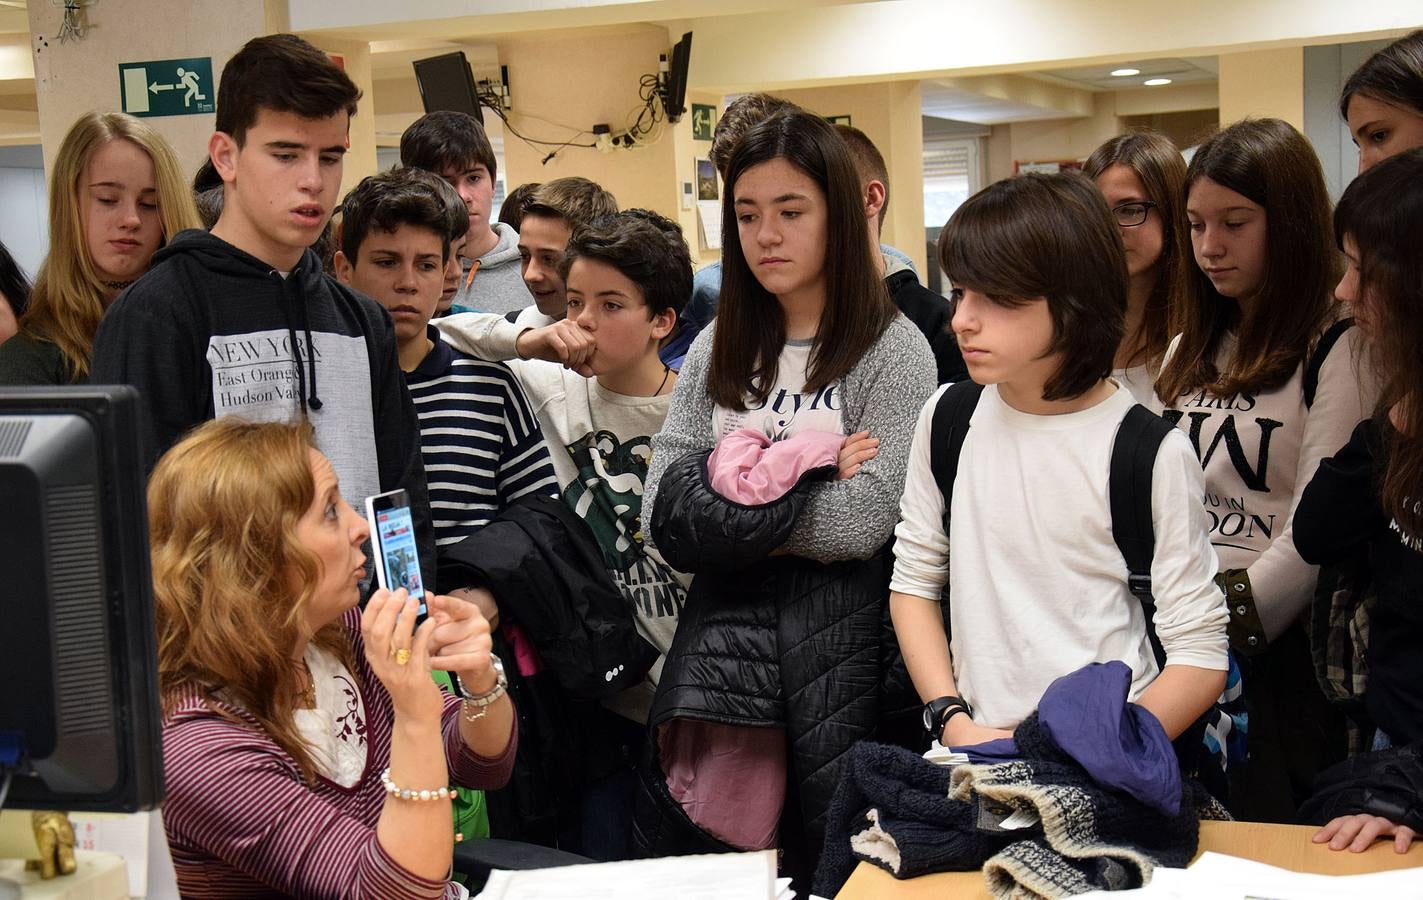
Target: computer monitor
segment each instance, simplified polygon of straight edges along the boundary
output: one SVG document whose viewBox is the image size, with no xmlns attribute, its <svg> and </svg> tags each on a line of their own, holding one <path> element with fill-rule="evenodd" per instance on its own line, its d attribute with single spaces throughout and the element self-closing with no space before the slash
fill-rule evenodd
<svg viewBox="0 0 1423 900">
<path fill-rule="evenodd" d="M 463 50 L 415 61 L 413 65 L 425 112 L 448 110 L 466 113 L 475 117 L 482 125 L 484 120 L 471 70 Z"/>
<path fill-rule="evenodd" d="M 0 629 L 0 764 L 13 775 L 5 805 L 30 809 L 131 812 L 156 806 L 162 795 L 161 717 L 145 500 L 146 476 L 137 393 L 128 386 L 81 386 L 49 388 L 0 388 L 0 494 L 4 503 L 0 542 L 0 579 L 4 624 Z"/>
<path fill-rule="evenodd" d="M 663 97 L 664 111 L 669 122 L 676 122 L 686 110 L 685 98 L 692 39 L 692 32 L 686 32 L 673 48 Z"/>
</svg>

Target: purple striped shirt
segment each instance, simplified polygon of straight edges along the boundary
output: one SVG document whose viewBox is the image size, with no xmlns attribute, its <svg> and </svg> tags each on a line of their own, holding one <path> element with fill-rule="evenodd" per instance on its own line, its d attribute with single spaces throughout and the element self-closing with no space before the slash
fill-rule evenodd
<svg viewBox="0 0 1423 900">
<path fill-rule="evenodd" d="M 379 844 L 375 829 L 386 797 L 378 774 L 388 766 L 394 713 L 391 699 L 366 662 L 357 609 L 353 610 L 342 619 L 352 646 L 356 677 L 366 713 L 367 762 L 361 781 L 348 790 L 318 775 L 315 788 L 304 783 L 295 760 L 279 748 L 240 708 L 213 702 L 247 724 L 239 724 L 212 711 L 197 690 L 184 694 L 163 721 L 165 784 L 164 823 L 183 898 L 381 898 L 387 900 L 446 900 L 460 896 L 454 884 L 420 878 L 398 865 Z M 442 731 L 453 784 L 490 790 L 505 784 L 513 767 L 517 733 L 498 759 L 485 759 L 468 750 L 459 733 L 460 699 L 446 694 Z"/>
</svg>

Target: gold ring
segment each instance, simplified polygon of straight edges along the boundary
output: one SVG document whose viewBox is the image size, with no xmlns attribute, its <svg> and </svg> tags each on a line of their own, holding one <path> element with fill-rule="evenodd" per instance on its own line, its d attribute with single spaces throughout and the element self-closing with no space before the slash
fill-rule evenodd
<svg viewBox="0 0 1423 900">
<path fill-rule="evenodd" d="M 409 661 L 411 656 L 411 651 L 406 648 L 400 648 L 394 652 L 395 661 L 397 665 L 402 666 L 406 665 Z"/>
</svg>

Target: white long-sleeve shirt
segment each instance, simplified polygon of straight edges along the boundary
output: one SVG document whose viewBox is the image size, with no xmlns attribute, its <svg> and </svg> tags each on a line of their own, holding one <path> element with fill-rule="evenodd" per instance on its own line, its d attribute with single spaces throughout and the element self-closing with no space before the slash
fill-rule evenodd
<svg viewBox="0 0 1423 900">
<path fill-rule="evenodd" d="M 1170 413 L 1192 444 L 1205 470 L 1204 500 L 1212 539 L 1222 569 L 1248 569 L 1255 606 L 1267 638 L 1272 640 L 1298 619 L 1314 595 L 1319 569 L 1304 562 L 1294 546 L 1291 524 L 1296 502 L 1323 459 L 1346 445 L 1354 427 L 1367 416 L 1378 394 L 1365 357 L 1359 330 L 1354 327 L 1338 338 L 1321 365 L 1313 406 L 1305 407 L 1302 383 L 1306 360 L 1284 385 L 1265 392 L 1222 397 L 1197 389 L 1169 402 Z M 1214 362 L 1223 369 L 1237 349 L 1234 335 L 1224 337 Z M 1167 358 L 1175 351 L 1179 337 L 1169 347 Z M 1159 399 L 1152 411 L 1162 410 Z"/>
<path fill-rule="evenodd" d="M 1112 536 L 1108 491 L 1111 451 L 1119 424 L 1134 401 L 1124 388 L 1087 410 L 1061 415 L 1032 415 L 1010 408 L 991 384 L 983 390 L 962 449 L 953 495 L 949 536 L 943 535 L 943 499 L 930 470 L 930 421 L 942 387 L 923 409 L 916 424 L 896 541 L 891 590 L 936 601 L 946 580 L 950 585 L 951 653 L 956 687 L 973 708 L 976 723 L 1009 729 L 1035 708 L 1048 684 L 1088 663 L 1121 660 L 1133 669 L 1132 699 L 1158 674 L 1140 603 L 1127 589 L 1127 566 Z M 1152 501 L 1156 543 L 1152 569 L 1156 631 L 1170 663 L 1225 670 L 1227 610 L 1213 579 L 1218 567 L 1200 497 L 1204 478 L 1186 437 L 1173 432 L 1161 444 L 1153 470 Z"/>
</svg>

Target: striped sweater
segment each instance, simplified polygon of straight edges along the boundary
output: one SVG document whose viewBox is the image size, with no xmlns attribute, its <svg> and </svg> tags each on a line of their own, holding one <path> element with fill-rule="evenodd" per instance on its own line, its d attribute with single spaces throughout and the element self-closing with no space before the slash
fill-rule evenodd
<svg viewBox="0 0 1423 900">
<path fill-rule="evenodd" d="M 557 495 L 557 483 L 540 425 L 519 382 L 506 365 L 474 359 L 445 344 L 435 326 L 427 326 L 433 348 L 415 369 L 404 376 L 419 418 L 421 443 L 437 546 L 442 548 L 460 541 L 495 517 L 514 500 L 528 494 Z"/>
<path fill-rule="evenodd" d="M 447 900 L 461 896 L 457 884 L 423 879 L 401 868 L 378 843 L 376 827 L 386 797 L 378 774 L 388 766 L 394 713 L 391 699 L 365 660 L 358 609 L 343 617 L 355 661 L 354 672 L 366 714 L 367 763 L 362 780 L 351 790 L 319 777 L 314 788 L 303 783 L 297 763 L 271 740 L 241 708 L 205 699 L 194 689 L 179 696 L 163 723 L 165 786 L 164 823 L 183 898 L 381 898 L 385 900 Z M 465 748 L 458 729 L 460 698 L 446 694 L 442 731 L 453 784 L 494 789 L 506 783 L 514 761 L 517 734 L 497 760 L 480 757 Z"/>
</svg>

